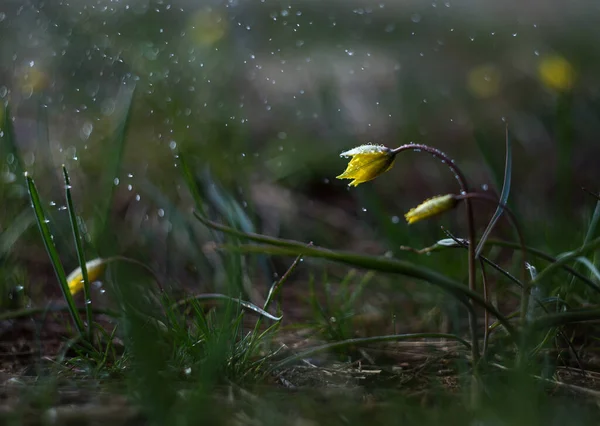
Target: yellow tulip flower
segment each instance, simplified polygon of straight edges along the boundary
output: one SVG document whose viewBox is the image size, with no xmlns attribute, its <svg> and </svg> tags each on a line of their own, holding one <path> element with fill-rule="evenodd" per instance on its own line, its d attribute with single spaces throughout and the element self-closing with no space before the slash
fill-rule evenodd
<svg viewBox="0 0 600 426">
<path fill-rule="evenodd" d="M 348 186 L 356 186 L 361 183 L 369 181 L 377 177 L 390 169 L 393 165 L 395 158 L 395 153 L 385 146 L 379 145 L 366 144 L 340 154 L 343 157 L 352 157 L 346 169 L 341 175 L 337 176 L 337 179 L 353 179 Z"/>
</svg>

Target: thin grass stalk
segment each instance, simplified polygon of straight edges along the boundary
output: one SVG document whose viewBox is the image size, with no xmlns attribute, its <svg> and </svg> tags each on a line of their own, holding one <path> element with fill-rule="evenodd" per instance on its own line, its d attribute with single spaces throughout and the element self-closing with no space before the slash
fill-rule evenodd
<svg viewBox="0 0 600 426">
<path fill-rule="evenodd" d="M 486 309 L 484 312 L 484 336 L 482 353 L 485 360 L 489 342 L 489 324 L 490 320 L 489 313 Z M 486 274 L 485 269 L 485 264 L 483 259 L 479 258 L 482 278 L 483 292 L 484 299 L 487 303 L 491 303 L 489 299 L 489 292 Z"/>
<path fill-rule="evenodd" d="M 79 263 L 81 269 L 83 284 L 83 288 L 85 308 L 87 324 L 87 337 L 90 343 L 93 345 L 93 315 L 91 303 L 91 289 L 87 270 L 85 254 L 83 248 L 76 214 L 72 199 L 70 178 L 66 166 L 62 166 L 65 185 L 65 193 L 71 226 Z"/>
<path fill-rule="evenodd" d="M 69 288 L 63 266 L 53 241 L 52 236 L 48 227 L 46 218 L 39 195 L 34 182 L 30 176 L 26 175 L 26 180 L 30 197 L 42 239 L 48 255 L 50 259 L 62 292 L 76 329 L 82 337 L 85 335 L 85 327 L 82 321 Z"/>
</svg>

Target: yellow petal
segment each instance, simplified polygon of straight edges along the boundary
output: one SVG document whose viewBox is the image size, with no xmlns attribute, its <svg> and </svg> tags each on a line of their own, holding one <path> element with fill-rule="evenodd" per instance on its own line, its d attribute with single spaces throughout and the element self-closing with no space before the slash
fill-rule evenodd
<svg viewBox="0 0 600 426">
<path fill-rule="evenodd" d="M 104 259 L 99 258 L 86 262 L 86 267 L 88 275 L 88 280 L 91 282 L 96 281 L 104 271 L 107 261 Z M 73 295 L 79 292 L 83 289 L 83 280 L 82 271 L 80 267 L 79 267 L 72 271 L 67 278 L 67 282 L 71 293 Z"/>
<path fill-rule="evenodd" d="M 392 153 L 390 149 L 384 146 L 374 145 L 363 145 L 342 153 L 341 156 L 348 157 L 352 157 L 346 169 L 341 175 L 337 176 L 338 179 L 353 179 L 349 186 L 356 186 L 361 183 L 366 182 L 375 178 L 387 171 L 392 167 L 395 159 L 395 154 Z"/>
<path fill-rule="evenodd" d="M 453 194 L 446 194 L 448 195 L 436 196 L 425 201 L 405 214 L 405 218 L 409 224 L 411 224 L 420 220 L 426 219 L 449 210 L 455 207 L 458 201 Z"/>
</svg>

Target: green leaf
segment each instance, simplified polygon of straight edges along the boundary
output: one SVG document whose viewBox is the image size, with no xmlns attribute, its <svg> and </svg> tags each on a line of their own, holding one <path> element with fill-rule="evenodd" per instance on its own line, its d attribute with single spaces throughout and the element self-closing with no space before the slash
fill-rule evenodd
<svg viewBox="0 0 600 426">
<path fill-rule="evenodd" d="M 515 330 L 505 317 L 493 306 L 484 300 L 482 296 L 475 292 L 471 291 L 468 287 L 430 269 L 419 267 L 409 262 L 391 258 L 363 255 L 333 250 L 305 244 L 299 242 L 269 237 L 258 234 L 248 234 L 211 221 L 195 213 L 196 217 L 207 226 L 241 238 L 261 243 L 267 245 L 246 245 L 227 248 L 249 252 L 294 256 L 301 255 L 326 259 L 358 267 L 392 273 L 400 274 L 424 280 L 443 289 L 461 301 L 467 309 L 473 309 L 468 301 L 470 299 L 490 312 L 502 323 L 510 334 L 515 334 Z"/>
<path fill-rule="evenodd" d="M 503 186 L 498 206 L 483 234 L 477 246 L 475 256 L 478 258 L 484 246 L 486 241 L 503 212 L 509 196 L 511 183 L 512 165 L 512 159 L 511 144 L 508 131 L 508 127 L 506 127 L 506 157 Z"/>
<path fill-rule="evenodd" d="M 63 173 L 65 185 L 65 192 L 71 227 L 83 280 L 83 288 L 86 312 L 88 339 L 89 342 L 93 342 L 93 316 L 91 302 L 91 294 L 85 255 L 83 250 L 80 232 L 76 214 L 72 201 L 70 177 L 65 166 L 63 164 Z"/>
<path fill-rule="evenodd" d="M 26 176 L 27 184 L 37 223 L 48 255 L 50 259 L 65 300 L 69 308 L 70 313 L 76 328 L 81 335 L 85 333 L 85 328 L 75 304 L 74 300 L 70 292 L 64 269 L 53 241 L 52 236 L 48 227 L 46 217 L 34 181 L 30 176 Z"/>
</svg>

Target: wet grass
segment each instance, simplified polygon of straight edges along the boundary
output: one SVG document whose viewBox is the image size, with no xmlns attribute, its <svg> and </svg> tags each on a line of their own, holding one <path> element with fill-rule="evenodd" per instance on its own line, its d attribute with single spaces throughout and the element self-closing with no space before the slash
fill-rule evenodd
<svg viewBox="0 0 600 426">
<path fill-rule="evenodd" d="M 24 176 L 7 109 L 2 145 L 13 157 L 15 184 L 27 187 L 32 209 L 15 216 L 0 236 L 4 282 L 10 283 L 7 262 L 18 243 L 45 249 L 55 276 L 46 271 L 47 285 L 61 291 L 62 300 L 45 295 L 38 307 L 16 300 L 15 289 L 7 283 L 7 309 L 0 318 L 9 332 L 3 370 L 2 419 L 9 424 L 99 423 L 136 424 L 197 424 L 199 420 L 219 424 L 277 424 L 294 419 L 295 424 L 436 423 L 550 424 L 568 422 L 591 425 L 597 417 L 600 379 L 597 375 L 595 324 L 600 318 L 597 263 L 599 207 L 585 226 L 581 244 L 572 237 L 569 252 L 553 254 L 521 242 L 488 239 L 500 217 L 506 218 L 513 159 L 509 143 L 500 201 L 495 202 L 496 213 L 478 239 L 447 235 L 429 248 L 405 247 L 419 238 L 390 233 L 384 237 L 394 249 L 382 256 L 260 234 L 256 211 L 242 207 L 237 196 L 210 173 L 194 151 L 176 152 L 176 192 L 145 182 L 148 198 L 159 204 L 170 228 L 151 233 L 139 225 L 128 248 L 121 243 L 119 217 L 112 210 L 117 198 L 113 176 L 121 169 L 133 107 L 131 99 L 109 143 L 106 177 L 97 199 L 101 201 L 87 220 L 76 200 L 86 189 L 63 167 L 64 203 L 69 220 L 57 221 L 46 210 L 52 205 L 37 188 L 43 180 Z M 69 234 L 81 273 L 83 298 L 71 291 L 63 261 Z M 186 267 L 196 286 L 181 283 L 181 261 L 167 267 L 153 261 L 163 245 L 189 261 Z M 89 260 L 99 255 L 107 262 L 101 285 L 88 278 Z M 359 225 L 346 234 L 361 243 Z M 364 195 L 365 202 L 377 212 L 377 200 Z M 469 194 L 456 194 L 467 204 Z M 38 234 L 29 228 L 35 221 Z M 423 237 L 420 247 L 431 243 Z"/>
</svg>

